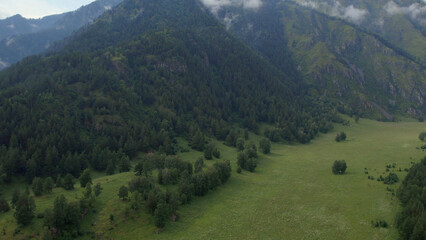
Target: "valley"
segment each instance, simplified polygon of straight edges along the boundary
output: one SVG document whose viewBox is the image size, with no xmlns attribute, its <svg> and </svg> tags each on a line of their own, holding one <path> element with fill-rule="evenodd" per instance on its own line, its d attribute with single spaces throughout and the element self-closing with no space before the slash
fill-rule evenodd
<svg viewBox="0 0 426 240">
<path fill-rule="evenodd" d="M 253 174 L 245 171 L 241 174 L 236 173 L 236 149 L 227 147 L 221 143 L 217 144 L 222 154 L 221 158 L 231 160 L 232 166 L 232 174 L 229 181 L 204 197 L 197 197 L 188 205 L 182 206 L 178 211 L 178 222 L 168 222 L 164 230 L 158 234 L 153 222 L 153 218 L 143 209 L 128 216 L 124 214 L 127 203 L 119 199 L 117 195 L 119 187 L 126 184 L 135 174 L 132 172 L 106 176 L 100 173 L 94 173 L 94 184 L 101 183 L 104 189 L 96 203 L 96 212 L 84 220 L 82 228 L 86 231 L 93 231 L 98 238 L 127 239 L 163 239 L 275 239 L 289 235 L 293 239 L 399 239 L 394 223 L 396 213 L 400 208 L 397 200 L 386 188 L 397 189 L 399 184 L 388 186 L 376 180 L 381 175 L 386 176 L 386 165 L 395 163 L 397 168 L 390 170 L 396 172 L 401 180 L 407 172 L 397 170 L 411 167 L 411 162 L 418 162 L 426 154 L 417 148 L 422 144 L 418 139 L 419 132 L 426 130 L 425 123 L 411 122 L 383 123 L 361 118 L 358 123 L 350 119 L 350 126 L 337 125 L 331 133 L 320 136 L 307 145 L 293 144 L 295 145 L 273 144 L 271 154 L 260 156 L 258 167 Z M 78 197 L 83 192 L 76 184 L 76 190 L 71 191 L 55 188 L 51 194 L 36 198 L 37 214 L 50 206 L 58 195 L 63 194 L 70 199 Z M 0 225 L 6 226 L 7 239 L 11 238 L 16 225 L 11 212 L 0 216 Z M 331 174 L 331 163 L 337 159 L 345 159 L 348 165 L 347 174 L 340 176 Z M 25 228 L 13 238 L 18 239 L 33 234 L 41 233 L 42 220 L 36 219 L 35 224 Z M 203 153 L 192 151 L 178 154 L 185 160 L 193 162 Z M 338 143 L 334 141 L 336 133 L 344 130 L 348 136 L 346 142 Z M 390 224 L 390 228 L 373 228 L 371 221 L 384 220 Z M 259 136 L 250 132 L 250 141 L 258 142 Z M 116 217 L 112 225 L 109 219 L 110 213 Z M 90 234 L 81 239 L 91 239 Z M 375 180 L 368 179 L 371 174 Z M 370 174 L 365 174 L 365 167 Z M 184 140 L 179 143 L 185 145 Z"/>
</svg>

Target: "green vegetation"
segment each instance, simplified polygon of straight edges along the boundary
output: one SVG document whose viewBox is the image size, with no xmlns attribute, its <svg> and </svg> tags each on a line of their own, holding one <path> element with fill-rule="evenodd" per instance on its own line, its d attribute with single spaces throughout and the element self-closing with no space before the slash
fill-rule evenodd
<svg viewBox="0 0 426 240">
<path fill-rule="evenodd" d="M 426 215 L 426 194 L 425 190 L 426 184 L 426 158 L 425 156 L 421 162 L 412 166 L 408 174 L 404 180 L 397 193 L 397 195 L 401 202 L 403 209 L 398 215 L 396 223 L 403 240 L 420 240 L 425 239 Z"/>
<path fill-rule="evenodd" d="M 259 154 L 259 163 L 255 173 L 232 174 L 227 183 L 203 197 L 193 197 L 190 204 L 181 206 L 177 211 L 178 218 L 177 222 L 167 221 L 164 230 L 159 234 L 155 234 L 155 216 L 146 213 L 145 207 L 126 213 L 126 208 L 130 203 L 121 201 L 117 194 L 121 186 L 126 186 L 134 176 L 133 171 L 107 176 L 92 171 L 93 184 L 102 183 L 103 192 L 97 199 L 95 205 L 96 213 L 90 213 L 81 223 L 81 232 L 91 231 L 116 239 L 137 237 L 153 239 L 187 239 L 208 238 L 223 239 L 227 238 L 248 239 L 265 237 L 278 238 L 284 234 L 293 236 L 297 239 L 314 237 L 332 239 L 397 239 L 398 233 L 393 224 L 395 215 L 398 210 L 398 203 L 380 182 L 367 180 L 363 170 L 368 167 L 369 175 L 377 177 L 383 173 L 384 166 L 395 163 L 397 168 L 391 168 L 402 179 L 406 173 L 395 170 L 410 167 L 410 162 L 423 156 L 421 152 L 415 148 L 418 144 L 417 136 L 419 128 L 426 130 L 422 124 L 413 122 L 383 123 L 362 119 L 360 123 L 351 127 L 337 126 L 336 132 L 321 136 L 308 145 L 285 145 L 272 143 L 272 152 L 267 155 Z M 19 238 L 32 233 L 43 233 L 42 229 L 43 219 L 33 219 L 33 224 L 22 228 L 14 238 L 15 221 L 12 210 L 6 213 L 0 213 L 0 225 L 6 226 L 6 235 L 8 239 Z M 70 192 L 56 187 L 51 194 L 35 198 L 37 209 L 36 213 L 42 213 L 53 205 L 54 199 L 62 194 L 70 200 L 83 195 L 84 189 L 76 188 Z M 343 179 L 330 176 L 330 157 L 344 158 L 352 170 Z M 230 159 L 232 168 L 237 169 L 237 150 L 216 142 L 223 159 Z M 346 144 L 330 144 L 336 133 L 344 130 L 354 139 Z M 179 153 L 182 159 L 193 163 L 204 153 L 194 151 Z M 388 228 L 375 228 L 369 223 L 374 219 L 379 219 L 391 224 Z M 13 191 L 8 188 L 3 191 L 9 202 Z M 260 141 L 261 137 L 250 134 L 251 141 Z M 185 184 L 178 183 L 179 189 L 185 192 Z M 253 216 L 259 226 L 253 229 Z M 205 161 L 207 166 L 215 163 L 212 161 Z M 179 139 L 179 145 L 183 147 L 184 141 Z M 85 235 L 83 239 L 88 239 L 91 235 Z M 237 230 L 229 226 L 239 226 Z M 169 190 L 175 186 L 167 186 Z M 113 222 L 109 219 L 113 215 Z M 143 159 L 139 157 L 137 162 Z"/>
<path fill-rule="evenodd" d="M 345 133 L 343 132 L 339 133 L 336 135 L 335 141 L 338 142 L 345 141 L 347 137 Z"/>
<path fill-rule="evenodd" d="M 333 164 L 332 168 L 332 172 L 337 175 L 341 175 L 345 174 L 346 168 L 347 170 L 347 165 L 345 160 L 336 160 Z"/>
<path fill-rule="evenodd" d="M 230 29 L 251 47 L 259 52 L 277 68 L 294 76 L 298 76 L 313 87 L 309 91 L 334 102 L 336 107 L 341 113 L 387 121 L 393 121 L 397 115 L 411 112 L 416 117 L 425 115 L 424 94 L 424 80 L 426 76 L 425 68 L 408 54 L 390 44 L 381 37 L 370 33 L 357 26 L 327 15 L 302 7 L 291 1 L 265 1 L 261 8 L 254 13 L 231 7 L 226 9 L 223 14 L 219 14 L 219 18 L 226 23 L 227 16 L 242 16 L 233 20 Z M 424 44 L 406 44 L 418 54 L 425 54 L 418 49 L 424 49 L 425 41 L 421 33 L 417 33 L 417 38 Z M 405 39 L 405 29 L 413 29 L 413 26 L 403 27 L 404 35 L 400 32 L 395 33 L 393 26 L 398 24 L 387 25 L 387 31 Z M 375 4 L 376 1 L 363 1 L 366 5 Z M 352 4 L 345 1 L 344 5 L 348 6 Z M 400 21 L 407 24 L 407 19 Z M 413 39 L 407 37 L 408 43 Z M 411 107 L 416 110 L 410 112 Z M 382 1 L 383 6 L 387 3 Z"/>
</svg>

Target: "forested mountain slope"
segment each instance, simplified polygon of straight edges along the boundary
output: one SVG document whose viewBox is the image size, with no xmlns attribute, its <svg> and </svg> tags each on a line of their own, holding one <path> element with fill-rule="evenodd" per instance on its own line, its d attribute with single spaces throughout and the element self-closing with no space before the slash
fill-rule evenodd
<svg viewBox="0 0 426 240">
<path fill-rule="evenodd" d="M 30 57 L 0 73 L 0 162 L 2 179 L 7 182 L 16 174 L 25 175 L 30 183 L 34 176 L 52 176 L 69 173 L 78 176 L 81 170 L 91 166 L 97 170 L 105 170 L 108 164 L 116 164 L 122 154 L 133 157 L 140 151 L 147 152 L 155 150 L 168 154 L 175 154 L 175 136 L 186 137 L 198 150 L 204 147 L 204 134 L 223 140 L 234 135 L 232 125 L 236 123 L 256 131 L 258 122 L 267 122 L 278 125 L 283 140 L 307 142 L 320 131 L 325 132 L 332 127 L 329 122 L 336 116 L 326 102 L 307 95 L 305 87 L 297 76 L 283 73 L 253 52 L 232 35 L 208 12 L 195 0 L 126 0 L 116 8 L 100 17 L 95 23 L 83 29 L 61 50 L 48 56 Z"/>
<path fill-rule="evenodd" d="M 394 113 L 410 114 L 415 116 L 425 114 L 426 75 L 424 66 L 414 61 L 400 51 L 378 37 L 336 18 L 332 18 L 320 13 L 290 2 L 274 1 L 263 1 L 263 5 L 255 11 L 232 7 L 223 7 L 215 14 L 232 31 L 271 62 L 279 69 L 286 69 L 289 61 L 298 62 L 297 70 L 302 75 L 306 82 L 312 86 L 311 90 L 330 99 L 334 100 L 342 112 L 353 114 L 359 114 L 376 118 L 391 120 Z"/>
<path fill-rule="evenodd" d="M 98 17 L 106 11 L 119 4 L 122 0 L 98 0 L 88 5 L 82 7 L 75 11 L 57 15 L 48 16 L 41 19 L 26 19 L 18 15 L 2 20 L 0 20 L 0 70 L 18 61 L 27 56 L 44 52 L 56 41 L 61 40 L 70 35 L 75 31 L 84 26 L 92 22 Z"/>
</svg>

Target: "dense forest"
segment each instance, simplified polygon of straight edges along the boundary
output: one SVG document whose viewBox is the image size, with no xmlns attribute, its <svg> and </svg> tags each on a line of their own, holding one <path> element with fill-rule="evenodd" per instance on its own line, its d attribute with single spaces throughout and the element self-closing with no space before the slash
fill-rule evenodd
<svg viewBox="0 0 426 240">
<path fill-rule="evenodd" d="M 398 198 L 401 202 L 403 208 L 397 217 L 397 226 L 403 240 L 421 240 L 426 238 L 426 232 L 425 234 L 426 224 L 426 160 L 426 156 L 421 162 L 412 166 L 408 174 L 402 183 L 402 184 L 397 193 Z"/>
<path fill-rule="evenodd" d="M 2 182 L 11 182 L 13 176 L 24 175 L 29 183 L 36 177 L 41 177 L 71 174 L 76 177 L 89 166 L 100 171 L 117 167 L 125 156 L 132 158 L 140 152 L 158 151 L 170 155 L 176 154 L 175 137 L 182 136 L 189 140 L 197 150 L 204 150 L 204 134 L 224 141 L 230 135 L 233 123 L 256 132 L 260 122 L 275 124 L 283 141 L 306 143 L 320 132 L 327 132 L 332 126 L 331 121 L 339 121 L 332 106 L 317 96 L 308 94 L 306 88 L 296 76 L 289 77 L 255 54 L 229 33 L 209 14 L 200 9 L 196 1 L 144 1 L 128 0 L 76 35 L 64 49 L 50 55 L 30 57 L 0 73 L 0 170 Z M 119 30 L 125 23 L 128 27 L 121 34 Z M 144 6 L 144 15 L 136 14 Z"/>
</svg>

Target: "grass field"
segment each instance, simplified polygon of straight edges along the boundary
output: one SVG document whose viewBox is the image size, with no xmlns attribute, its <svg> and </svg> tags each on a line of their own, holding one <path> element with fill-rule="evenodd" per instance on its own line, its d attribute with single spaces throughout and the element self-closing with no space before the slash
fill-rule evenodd
<svg viewBox="0 0 426 240">
<path fill-rule="evenodd" d="M 393 225 L 395 215 L 399 208 L 398 202 L 381 182 L 369 180 L 368 175 L 376 177 L 387 175 L 386 165 L 396 163 L 395 171 L 402 180 L 406 172 L 396 170 L 410 168 L 412 162 L 418 162 L 426 153 L 415 148 L 421 145 L 417 137 L 421 131 L 426 131 L 426 124 L 414 122 L 384 123 L 362 119 L 358 124 L 354 123 L 350 126 L 337 125 L 333 132 L 317 137 L 312 143 L 305 145 L 291 145 L 273 144 L 271 154 L 267 155 L 260 154 L 259 163 L 255 173 L 236 174 L 236 150 L 219 144 L 223 159 L 232 160 L 233 174 L 227 183 L 204 197 L 197 198 L 189 205 L 180 207 L 178 222 L 168 222 L 163 232 L 157 234 L 151 217 L 142 210 L 126 217 L 124 213 L 125 203 L 119 200 L 117 196 L 118 188 L 128 182 L 134 173 L 127 173 L 110 176 L 97 175 L 94 183 L 101 182 L 104 190 L 97 202 L 97 212 L 86 219 L 83 225 L 86 230 L 94 230 L 98 239 L 358 239 L 397 239 L 397 232 Z M 78 197 L 80 190 L 76 185 L 76 190 L 68 192 L 55 188 L 54 193 L 36 199 L 37 212 L 42 212 L 47 207 L 51 206 L 55 197 L 60 194 L 65 194 L 69 200 Z M 6 226 L 6 236 L 2 236 L 0 231 L 0 239 L 10 239 L 15 227 L 12 211 L 0 216 L 0 226 Z M 340 176 L 332 175 L 331 170 L 332 163 L 338 159 L 345 159 L 348 165 L 347 174 Z M 21 230 L 26 236 L 33 232 L 36 237 L 43 220 L 35 219 L 36 224 Z M 385 220 L 392 225 L 389 229 L 372 228 L 371 220 Z M 338 131 L 345 131 L 349 137 L 346 142 L 338 143 L 333 140 Z M 181 155 L 186 160 L 195 161 L 202 153 L 192 151 Z M 108 217 L 112 213 L 115 217 L 115 222 L 111 224 Z M 259 137 L 251 134 L 250 139 L 257 143 Z M 15 237 L 21 239 L 23 235 L 19 234 Z M 396 189 L 398 185 L 393 185 L 391 189 Z M 367 167 L 369 174 L 364 174 Z M 95 222 L 95 227 L 88 227 Z M 90 235 L 83 238 L 90 239 Z"/>
</svg>

